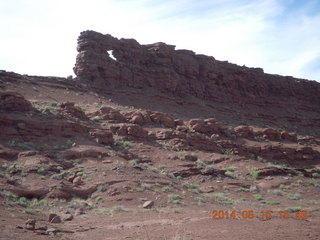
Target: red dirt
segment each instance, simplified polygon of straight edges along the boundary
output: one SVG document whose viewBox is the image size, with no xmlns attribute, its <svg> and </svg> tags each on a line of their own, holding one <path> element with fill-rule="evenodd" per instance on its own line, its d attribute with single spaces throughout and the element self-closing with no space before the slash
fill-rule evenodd
<svg viewBox="0 0 320 240">
<path fill-rule="evenodd" d="M 320 239 L 320 147 L 319 126 L 304 126 L 301 121 L 297 130 L 283 126 L 281 120 L 268 119 L 259 115 L 261 109 L 250 108 L 237 113 L 223 103 L 216 103 L 192 97 L 172 97 L 154 91 L 144 92 L 127 88 L 102 93 L 83 88 L 74 81 L 58 78 L 33 77 L 1 72 L 0 79 L 1 92 L 0 119 L 1 132 L 0 139 L 0 239 L 186 239 Z M 73 220 L 60 223 L 48 223 L 48 214 L 54 212 L 62 216 L 67 210 L 74 216 Z M 237 211 L 236 219 L 211 219 L 213 210 Z M 290 212 L 290 218 L 285 220 L 279 211 L 307 211 L 308 217 L 301 219 L 296 217 L 297 212 Z M 27 218 L 37 220 L 35 230 L 24 229 Z M 242 212 L 253 210 L 255 219 L 242 219 Z M 272 219 L 262 218 L 261 211 L 273 210 Z M 146 200 L 151 200 L 155 203 L 149 210 L 141 207 Z M 43 226 L 55 228 L 57 233 L 48 233 Z M 85 214 L 79 215 L 74 214 L 78 208 L 83 208 Z M 244 128 L 241 122 L 246 116 L 250 119 Z M 295 117 L 305 111 L 297 109 Z M 313 118 L 319 118 L 319 113 L 315 112 Z M 295 115 L 288 110 L 287 117 Z M 76 104 L 62 104 L 72 101 Z"/>
</svg>

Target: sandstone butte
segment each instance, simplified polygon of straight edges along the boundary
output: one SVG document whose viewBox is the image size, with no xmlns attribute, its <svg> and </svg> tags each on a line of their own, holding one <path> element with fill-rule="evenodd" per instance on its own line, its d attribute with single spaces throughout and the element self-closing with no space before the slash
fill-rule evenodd
<svg viewBox="0 0 320 240">
<path fill-rule="evenodd" d="M 170 93 L 180 96 L 191 95 L 199 98 L 232 102 L 247 101 L 262 102 L 266 101 L 277 102 L 302 102 L 312 106 L 320 106 L 320 86 L 319 82 L 300 79 L 289 76 L 266 74 L 262 68 L 251 68 L 237 65 L 224 61 L 218 61 L 213 57 L 197 54 L 189 50 L 175 50 L 175 46 L 160 42 L 152 44 L 142 45 L 133 39 L 118 39 L 108 34 L 105 35 L 94 31 L 84 31 L 79 35 L 77 48 L 78 54 L 74 71 L 80 81 L 97 88 L 112 89 L 121 87 L 144 88 L 152 88 L 166 93 Z"/>
</svg>

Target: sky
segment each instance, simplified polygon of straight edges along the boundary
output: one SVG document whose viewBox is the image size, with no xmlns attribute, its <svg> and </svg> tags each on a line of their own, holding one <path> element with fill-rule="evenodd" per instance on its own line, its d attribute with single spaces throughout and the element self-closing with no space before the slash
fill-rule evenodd
<svg viewBox="0 0 320 240">
<path fill-rule="evenodd" d="M 160 42 L 176 45 L 176 49 L 188 49 L 200 54 L 212 56 L 216 59 L 250 67 L 261 67 L 268 73 L 320 81 L 320 0 L 89 0 L 0 0 L 0 70 L 12 71 L 22 74 L 65 77 L 69 75 L 74 75 L 73 70 L 77 53 L 76 49 L 77 39 L 81 31 L 92 30 L 111 35 L 118 38 L 134 38 L 141 44 Z"/>
</svg>

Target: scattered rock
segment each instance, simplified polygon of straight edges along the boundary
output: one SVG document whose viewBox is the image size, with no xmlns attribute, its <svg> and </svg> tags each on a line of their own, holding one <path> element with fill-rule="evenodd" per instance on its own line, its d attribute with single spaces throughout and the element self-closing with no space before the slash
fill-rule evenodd
<svg viewBox="0 0 320 240">
<path fill-rule="evenodd" d="M 27 219 L 27 221 L 25 223 L 25 229 L 30 230 L 35 230 L 36 220 L 34 219 Z"/>
<path fill-rule="evenodd" d="M 76 107 L 74 102 L 65 102 L 60 104 L 60 107 L 65 113 L 77 118 L 84 120 L 87 120 L 88 118 L 81 108 L 77 106 Z"/>
<path fill-rule="evenodd" d="M 280 132 L 276 130 L 271 128 L 268 128 L 262 131 L 263 137 L 267 139 L 272 141 L 276 140 L 280 140 Z"/>
<path fill-rule="evenodd" d="M 62 221 L 60 216 L 54 213 L 50 213 L 48 219 L 49 222 L 52 223 L 61 223 Z"/>
<path fill-rule="evenodd" d="M 73 215 L 68 211 L 67 210 L 64 214 L 63 213 L 61 217 L 63 221 L 69 221 L 73 220 Z"/>
<path fill-rule="evenodd" d="M 187 161 L 192 161 L 193 162 L 197 161 L 198 157 L 196 155 L 190 154 L 186 154 L 185 156 L 184 154 L 184 159 Z"/>
<path fill-rule="evenodd" d="M 127 131 L 128 135 L 133 136 L 139 138 L 144 138 L 148 136 L 148 132 L 140 126 L 138 125 L 130 125 L 129 127 L 128 125 Z"/>
<path fill-rule="evenodd" d="M 75 216 L 77 216 L 85 214 L 84 208 L 80 207 L 81 208 L 77 208 L 75 211 Z"/>
<path fill-rule="evenodd" d="M 97 143 L 107 145 L 112 145 L 114 144 L 114 140 L 112 132 L 108 130 L 97 130 L 95 131 L 90 133 L 90 135 L 94 137 Z"/>
<path fill-rule="evenodd" d="M 56 235 L 57 231 L 58 232 L 60 231 L 54 228 L 48 228 L 47 230 L 46 228 L 46 233 L 50 235 Z"/>
<path fill-rule="evenodd" d="M 145 208 L 147 208 L 148 209 L 153 207 L 154 206 L 154 202 L 150 200 L 145 202 L 144 203 L 142 207 Z"/>
<path fill-rule="evenodd" d="M 290 133 L 286 131 L 282 131 L 284 132 L 281 132 L 281 139 L 293 142 L 297 142 L 297 134 L 293 133 Z"/>
<path fill-rule="evenodd" d="M 136 114 L 138 115 L 134 115 L 131 119 L 130 121 L 131 123 L 141 125 L 145 123 L 145 122 L 141 114 Z"/>
<path fill-rule="evenodd" d="M 246 126 L 238 126 L 233 129 L 236 135 L 240 137 L 249 138 L 253 138 L 254 136 L 254 135 L 252 127 Z"/>
<path fill-rule="evenodd" d="M 26 124 L 23 122 L 19 122 L 17 125 L 18 128 L 23 130 L 26 129 Z"/>
<path fill-rule="evenodd" d="M 156 139 L 161 140 L 165 140 L 170 138 L 173 134 L 173 130 L 169 129 L 162 129 L 157 131 L 156 130 L 155 137 L 156 135 Z"/>
<path fill-rule="evenodd" d="M 122 123 L 127 122 L 126 118 L 117 110 L 110 107 L 101 107 L 98 113 L 98 115 L 101 119 L 105 120 L 109 120 L 110 122 L 117 123 Z"/>
<path fill-rule="evenodd" d="M 72 182 L 73 184 L 77 186 L 78 185 L 84 184 L 83 183 L 81 176 L 78 176 L 74 178 Z"/>
<path fill-rule="evenodd" d="M 70 193 L 63 191 L 62 191 L 59 189 L 54 189 L 48 193 L 47 196 L 48 198 L 55 199 L 65 199 L 67 200 L 71 198 L 72 197 Z"/>
</svg>

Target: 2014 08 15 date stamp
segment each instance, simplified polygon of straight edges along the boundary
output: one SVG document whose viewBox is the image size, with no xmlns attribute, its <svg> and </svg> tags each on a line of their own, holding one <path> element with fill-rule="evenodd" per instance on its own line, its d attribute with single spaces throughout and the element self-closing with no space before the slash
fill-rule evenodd
<svg viewBox="0 0 320 240">
<path fill-rule="evenodd" d="M 304 220 L 308 219 L 309 215 L 309 212 L 305 210 L 301 210 L 296 212 L 291 212 L 286 210 L 282 211 L 277 211 L 265 210 L 261 211 L 245 210 L 238 212 L 234 210 L 214 210 L 213 209 L 211 218 L 212 220 L 233 219 L 241 219 L 246 220 L 255 219 L 266 220 L 270 220 L 274 218 L 281 219 L 291 219 Z"/>
</svg>

